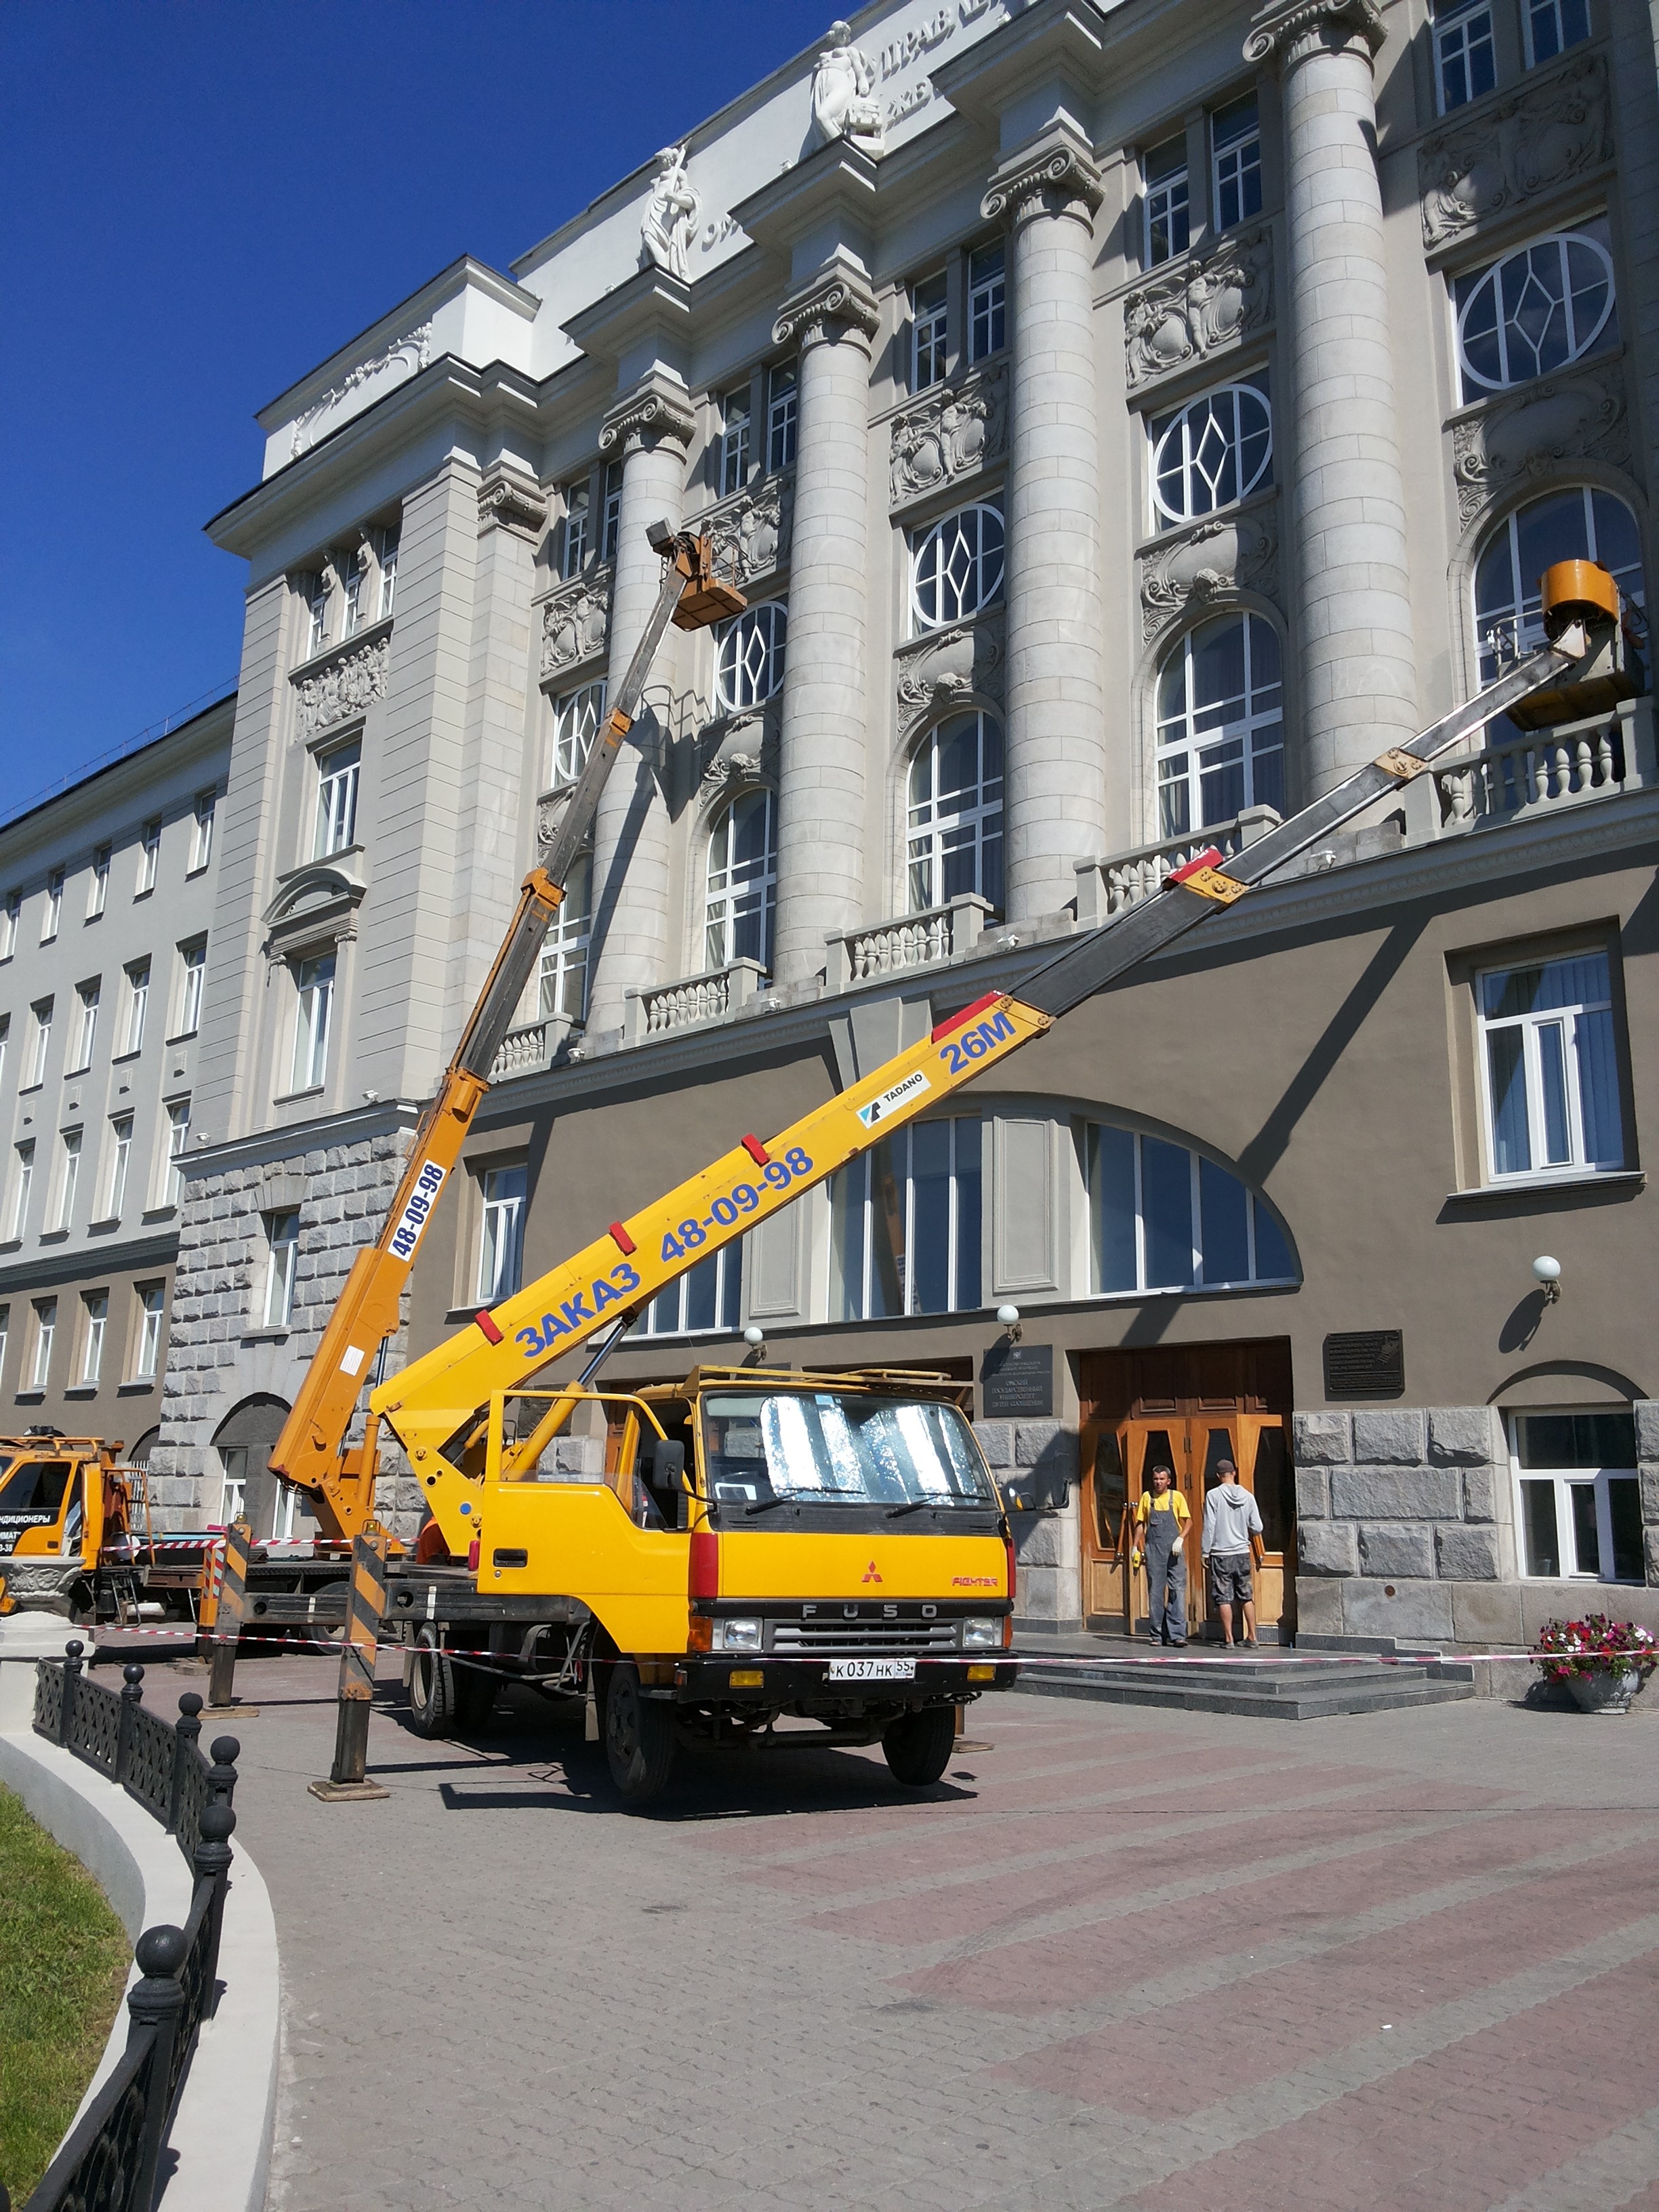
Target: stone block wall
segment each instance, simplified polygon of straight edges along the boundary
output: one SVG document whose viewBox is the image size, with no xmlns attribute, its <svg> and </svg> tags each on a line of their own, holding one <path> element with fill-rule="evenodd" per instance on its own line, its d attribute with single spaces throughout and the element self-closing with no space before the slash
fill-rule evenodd
<svg viewBox="0 0 1659 2212">
<path fill-rule="evenodd" d="M 975 1434 L 1009 1509 L 1017 1564 L 1016 1609 L 1021 1626 L 1057 1632 L 1079 1630 L 1083 1624 L 1078 1496 L 1079 1441 L 1077 1431 L 1055 1419 L 1020 1422 L 992 1420 L 975 1423 Z"/>
<path fill-rule="evenodd" d="M 397 1185 L 410 1140 L 407 1131 L 396 1130 L 186 1176 L 184 1188 L 160 1437 L 152 1456 L 152 1497 L 170 1523 L 200 1527 L 216 1513 L 222 1473 L 212 1439 L 228 1414 L 247 1396 L 259 1392 L 290 1403 L 357 1250 L 374 1236 Z M 264 1304 L 269 1248 L 263 1213 L 298 1208 L 300 1237 L 292 1312 L 285 1335 L 264 1328 Z M 413 1535 L 420 1519 L 420 1495 L 392 1445 L 376 1502 L 382 1518 L 400 1535 Z M 394 1373 L 405 1357 L 406 1310 L 384 1370 Z"/>
</svg>

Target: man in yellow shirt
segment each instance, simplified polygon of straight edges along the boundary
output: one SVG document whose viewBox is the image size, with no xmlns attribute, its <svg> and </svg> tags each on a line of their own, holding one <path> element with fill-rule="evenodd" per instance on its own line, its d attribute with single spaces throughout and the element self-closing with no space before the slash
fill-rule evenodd
<svg viewBox="0 0 1659 2212">
<path fill-rule="evenodd" d="M 1152 1640 L 1179 1647 L 1187 1642 L 1187 1571 L 1185 1538 L 1191 1517 L 1185 1500 L 1175 1488 L 1172 1469 L 1164 1465 L 1150 1469 L 1151 1489 L 1143 1492 L 1136 1506 L 1137 1564 L 1144 1559 L 1148 1576 L 1150 1629 Z"/>
</svg>

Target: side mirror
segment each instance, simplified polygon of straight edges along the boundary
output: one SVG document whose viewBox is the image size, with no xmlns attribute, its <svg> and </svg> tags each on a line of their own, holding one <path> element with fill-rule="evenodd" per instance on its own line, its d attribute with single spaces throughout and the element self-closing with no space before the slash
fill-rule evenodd
<svg viewBox="0 0 1659 2212">
<path fill-rule="evenodd" d="M 686 1452 L 684 1443 L 678 1439 L 648 1438 L 643 1442 L 641 1455 L 643 1473 L 647 1482 L 656 1488 L 665 1490 L 679 1487 L 685 1470 Z"/>
</svg>

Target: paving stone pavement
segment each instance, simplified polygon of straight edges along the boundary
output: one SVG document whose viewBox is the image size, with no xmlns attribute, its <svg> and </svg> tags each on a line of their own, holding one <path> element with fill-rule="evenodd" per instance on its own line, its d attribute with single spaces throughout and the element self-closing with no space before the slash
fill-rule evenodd
<svg viewBox="0 0 1659 2212">
<path fill-rule="evenodd" d="M 244 1662 L 240 1833 L 270 1883 L 284 1951 L 286 2037 L 272 2212 L 436 2212 L 436 2207 L 908 2212 L 1659 2212 L 1659 2089 L 1652 2059 L 1659 1969 L 1659 1708 L 1616 1722 L 1482 1702 L 1291 1724 L 1005 1696 L 973 1708 L 969 1748 L 933 1793 L 899 1792 L 877 1753 L 709 1758 L 683 1765 L 672 1802 L 647 1817 L 623 1814 L 580 1719 L 525 1704 L 469 1744 L 426 1745 L 407 1732 L 389 1660 L 371 1729 L 370 1762 L 388 1800 L 325 1806 L 306 1793 L 332 1751 L 332 1661 Z"/>
</svg>

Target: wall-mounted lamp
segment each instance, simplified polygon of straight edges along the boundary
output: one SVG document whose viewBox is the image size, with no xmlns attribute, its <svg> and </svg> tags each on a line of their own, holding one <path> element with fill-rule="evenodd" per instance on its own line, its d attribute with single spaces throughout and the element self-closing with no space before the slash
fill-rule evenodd
<svg viewBox="0 0 1659 2212">
<path fill-rule="evenodd" d="M 744 1331 L 744 1340 L 753 1351 L 759 1352 L 764 1349 L 766 1340 L 764 1331 L 759 1325 L 752 1322 Z"/>
<path fill-rule="evenodd" d="M 1022 1334 L 1020 1310 L 1014 1304 L 1002 1304 L 996 1310 L 996 1320 L 1005 1329 L 1011 1341 L 1020 1341 Z"/>
<path fill-rule="evenodd" d="M 1546 1304 L 1556 1303 L 1560 1296 L 1561 1263 L 1554 1257 L 1546 1255 L 1535 1258 L 1532 1264 L 1532 1272 L 1542 1289 Z"/>
</svg>

